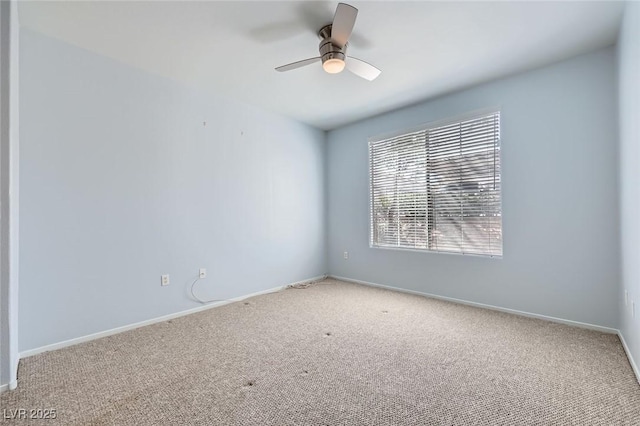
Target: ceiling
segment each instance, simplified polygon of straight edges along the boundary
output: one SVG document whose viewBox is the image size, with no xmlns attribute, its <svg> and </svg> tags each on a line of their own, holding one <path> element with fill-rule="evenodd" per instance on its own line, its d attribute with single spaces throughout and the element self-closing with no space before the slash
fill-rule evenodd
<svg viewBox="0 0 640 426">
<path fill-rule="evenodd" d="M 616 40 L 623 8 L 621 2 L 486 2 L 346 1 L 360 10 L 349 46 L 349 54 L 371 63 L 384 71 L 372 83 L 345 72 L 335 75 L 326 74 L 319 64 L 283 73 L 273 71 L 276 66 L 318 55 L 317 29 L 331 21 L 338 2 L 287 1 L 283 2 L 252 1 L 202 2 L 180 1 L 110 2 L 21 2 L 19 12 L 21 25 L 136 67 L 177 80 L 221 96 L 231 98 L 288 116 L 325 130 L 483 82 L 537 67 L 613 44 Z"/>
</svg>

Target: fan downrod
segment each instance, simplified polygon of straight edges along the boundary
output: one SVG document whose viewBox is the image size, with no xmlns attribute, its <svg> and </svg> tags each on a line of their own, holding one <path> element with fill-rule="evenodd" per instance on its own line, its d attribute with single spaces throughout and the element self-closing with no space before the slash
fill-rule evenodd
<svg viewBox="0 0 640 426">
<path fill-rule="evenodd" d="M 331 39 L 331 35 L 332 25 L 330 24 L 321 28 L 319 32 L 318 31 L 318 36 L 321 40 L 319 44 L 319 50 L 321 58 L 323 63 L 330 59 L 337 59 L 345 61 L 346 55 L 347 45 L 341 47 L 333 43 Z"/>
</svg>

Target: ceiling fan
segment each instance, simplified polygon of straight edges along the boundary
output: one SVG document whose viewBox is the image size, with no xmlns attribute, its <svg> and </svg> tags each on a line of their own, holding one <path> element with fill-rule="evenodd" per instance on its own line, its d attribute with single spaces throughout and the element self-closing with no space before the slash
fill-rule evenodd
<svg viewBox="0 0 640 426">
<path fill-rule="evenodd" d="M 336 10 L 332 24 L 326 25 L 319 30 L 318 35 L 321 40 L 319 46 L 319 50 L 320 56 L 299 61 L 275 68 L 279 72 L 288 71 L 302 67 L 321 61 L 323 68 L 327 73 L 334 74 L 342 72 L 345 68 L 358 76 L 367 80 L 372 81 L 380 75 L 381 70 L 366 62 L 346 55 L 348 44 L 348 40 L 351 35 L 354 26 L 358 11 L 355 7 L 343 3 L 339 3 Z"/>
</svg>

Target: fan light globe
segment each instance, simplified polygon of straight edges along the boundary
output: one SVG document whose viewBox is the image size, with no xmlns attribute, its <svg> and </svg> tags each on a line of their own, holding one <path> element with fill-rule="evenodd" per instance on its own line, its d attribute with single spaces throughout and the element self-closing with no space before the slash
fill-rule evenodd
<svg viewBox="0 0 640 426">
<path fill-rule="evenodd" d="M 326 72 L 331 74 L 335 74 L 339 73 L 344 70 L 345 66 L 345 62 L 343 60 L 335 58 L 333 58 L 326 60 L 323 64 L 323 68 Z"/>
</svg>

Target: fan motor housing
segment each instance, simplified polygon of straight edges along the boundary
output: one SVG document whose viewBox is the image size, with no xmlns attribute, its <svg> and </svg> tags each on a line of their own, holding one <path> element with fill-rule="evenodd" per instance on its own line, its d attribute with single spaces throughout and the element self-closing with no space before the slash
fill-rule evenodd
<svg viewBox="0 0 640 426">
<path fill-rule="evenodd" d="M 333 43 L 331 39 L 331 33 L 332 25 L 327 25 L 319 31 L 318 35 L 321 40 L 319 46 L 319 52 L 323 63 L 330 59 L 338 59 L 344 61 L 346 57 L 346 53 L 347 45 L 341 47 Z"/>
</svg>

